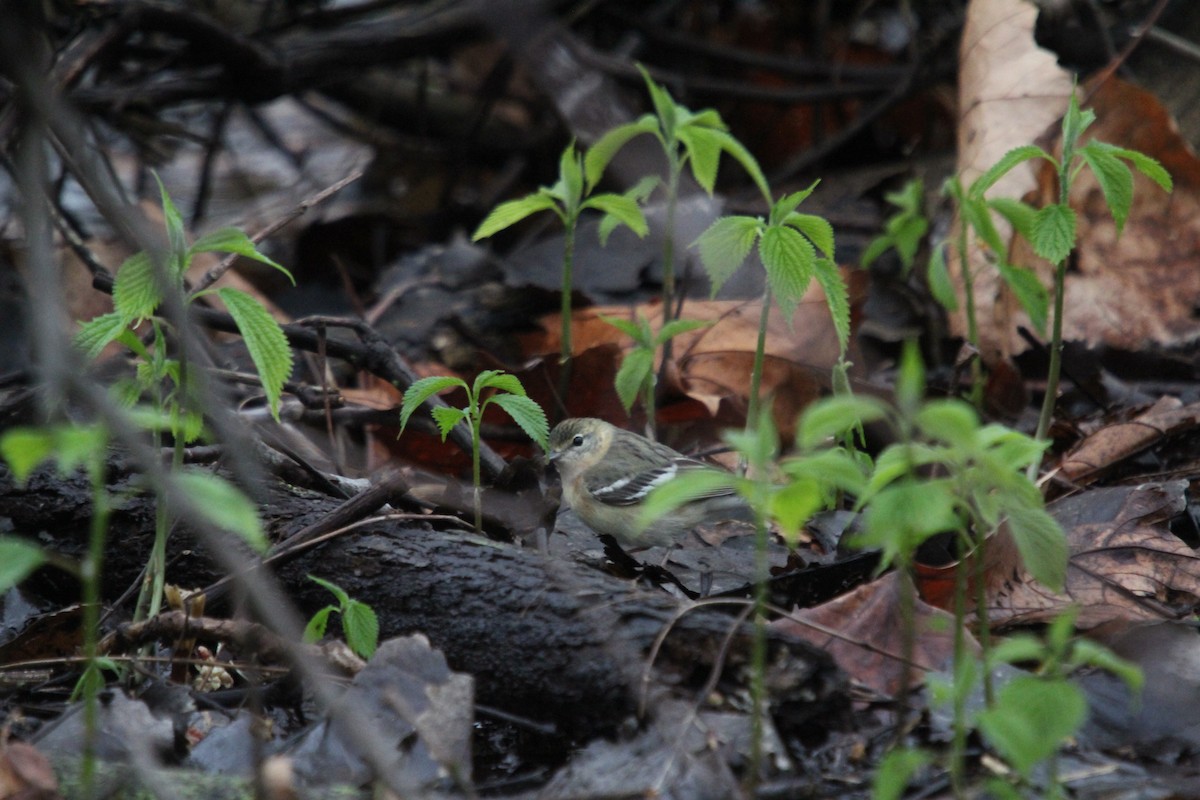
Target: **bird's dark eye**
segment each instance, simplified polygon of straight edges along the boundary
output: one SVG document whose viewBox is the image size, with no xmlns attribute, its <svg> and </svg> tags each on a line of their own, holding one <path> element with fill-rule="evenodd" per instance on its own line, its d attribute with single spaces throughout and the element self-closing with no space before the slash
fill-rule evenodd
<svg viewBox="0 0 1200 800">
<path fill-rule="evenodd" d="M 584 443 L 584 438 L 582 434 L 578 434 L 573 437 L 572 444 L 574 446 L 580 446 Z"/>
</svg>

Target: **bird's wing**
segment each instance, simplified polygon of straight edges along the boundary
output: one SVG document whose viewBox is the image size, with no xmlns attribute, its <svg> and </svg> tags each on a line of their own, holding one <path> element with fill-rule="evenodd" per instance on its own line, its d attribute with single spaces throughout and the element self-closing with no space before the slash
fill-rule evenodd
<svg viewBox="0 0 1200 800">
<path fill-rule="evenodd" d="M 676 458 L 667 463 L 627 475 L 617 476 L 597 476 L 598 480 L 588 481 L 587 488 L 595 499 L 606 504 L 621 506 L 634 505 L 643 501 L 651 490 L 668 482 L 677 476 L 698 469 L 712 469 L 711 465 L 689 458 Z M 697 500 L 734 494 L 731 488 L 723 488 L 706 493 L 695 498 Z"/>
</svg>

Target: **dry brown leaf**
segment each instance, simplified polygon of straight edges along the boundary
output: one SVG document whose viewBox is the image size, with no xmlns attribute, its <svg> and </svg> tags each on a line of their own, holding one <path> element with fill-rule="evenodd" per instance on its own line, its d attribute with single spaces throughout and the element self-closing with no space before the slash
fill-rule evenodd
<svg viewBox="0 0 1200 800">
<path fill-rule="evenodd" d="M 913 614 L 915 634 L 911 661 L 914 666 L 906 671 L 904 667 L 904 627 L 900 610 L 897 575 L 893 572 L 819 606 L 794 612 L 793 619 L 784 619 L 772 624 L 777 628 L 805 639 L 829 652 L 853 680 L 891 697 L 899 694 L 906 672 L 911 686 L 919 685 L 923 680 L 925 670 L 948 670 L 953 658 L 953 616 L 917 599 Z M 969 646 L 976 647 L 968 633 Z"/>
<path fill-rule="evenodd" d="M 1059 474 L 1069 481 L 1082 485 L 1095 480 L 1117 463 L 1143 450 L 1168 436 L 1193 429 L 1200 423 L 1200 404 L 1183 405 L 1177 398 L 1164 397 L 1144 412 L 1129 420 L 1111 423 L 1090 434 L 1062 458 Z"/>
<path fill-rule="evenodd" d="M 1051 505 L 1050 510 L 1067 532 L 1070 554 L 1065 593 L 1058 596 L 1038 584 L 1022 571 L 989 592 L 989 621 L 996 626 L 1048 621 L 1073 603 L 1081 606 L 1077 627 L 1088 628 L 1114 620 L 1158 620 L 1174 618 L 1200 600 L 1200 557 L 1163 524 L 1184 509 L 1186 480 L 1167 483 L 1091 490 Z"/>
</svg>

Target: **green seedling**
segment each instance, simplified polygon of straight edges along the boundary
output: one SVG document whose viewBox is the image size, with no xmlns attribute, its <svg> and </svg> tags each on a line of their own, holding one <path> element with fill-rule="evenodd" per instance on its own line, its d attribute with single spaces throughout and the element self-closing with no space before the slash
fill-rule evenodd
<svg viewBox="0 0 1200 800">
<path fill-rule="evenodd" d="M 347 644 L 356 655 L 369 660 L 378 646 L 379 624 L 375 611 L 367 604 L 353 599 L 341 588 L 335 584 L 309 574 L 308 578 L 332 593 L 337 600 L 337 605 L 329 605 L 316 612 L 306 625 L 303 638 L 306 643 L 316 643 L 325 636 L 330 615 L 334 613 L 340 614 L 343 634 Z"/>
<path fill-rule="evenodd" d="M 458 377 L 436 376 L 421 379 L 413 383 L 404 394 L 400 415 L 401 434 L 411 415 L 429 398 L 439 392 L 456 387 L 462 388 L 467 394 L 467 405 L 461 409 L 446 406 L 434 407 L 432 415 L 444 442 L 453 427 L 463 421 L 470 426 L 472 439 L 472 461 L 474 525 L 477 532 L 482 531 L 481 484 L 479 447 L 482 416 L 488 405 L 495 404 L 507 413 L 533 441 L 545 451 L 548 447 L 549 426 L 543 409 L 527 395 L 523 386 L 517 377 L 497 370 L 486 370 L 478 374 L 471 386 Z"/>
</svg>

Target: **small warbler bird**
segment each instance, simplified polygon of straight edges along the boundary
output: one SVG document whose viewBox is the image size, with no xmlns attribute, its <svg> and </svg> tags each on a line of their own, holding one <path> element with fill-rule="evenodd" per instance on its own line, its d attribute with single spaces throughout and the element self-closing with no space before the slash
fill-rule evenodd
<svg viewBox="0 0 1200 800">
<path fill-rule="evenodd" d="M 557 467 L 566 501 L 585 523 L 598 533 L 611 535 L 624 546 L 634 548 L 671 545 L 678 535 L 706 520 L 744 517 L 748 510 L 743 499 L 731 488 L 725 488 L 700 496 L 662 517 L 644 530 L 640 530 L 639 520 L 644 501 L 651 490 L 688 471 L 714 468 L 703 462 L 687 457 L 668 447 L 595 418 L 571 418 L 560 422 L 550 434 L 547 460 Z"/>
</svg>

